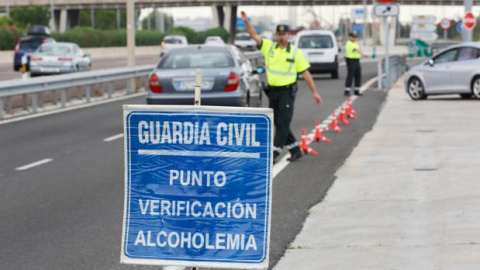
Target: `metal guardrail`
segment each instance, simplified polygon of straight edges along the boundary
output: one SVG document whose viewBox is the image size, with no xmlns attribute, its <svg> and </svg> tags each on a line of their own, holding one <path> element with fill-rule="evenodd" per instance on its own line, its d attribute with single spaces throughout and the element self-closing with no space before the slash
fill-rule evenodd
<svg viewBox="0 0 480 270">
<path fill-rule="evenodd" d="M 57 92 L 60 92 L 60 108 L 64 108 L 71 105 L 68 101 L 69 97 L 69 91 L 77 87 L 83 88 L 82 98 L 84 98 L 86 104 L 91 102 L 93 85 L 102 85 L 106 90 L 107 94 L 106 98 L 111 99 L 114 91 L 114 83 L 120 81 L 127 81 L 126 90 L 126 95 L 134 93 L 138 86 L 143 84 L 144 89 L 148 89 L 148 77 L 155 66 L 143 66 L 132 68 L 124 68 L 85 72 L 55 76 L 40 77 L 23 80 L 16 80 L 0 82 L 0 120 L 5 118 L 5 104 L 12 103 L 12 98 L 19 96 L 23 99 L 22 106 L 24 112 L 31 113 L 37 113 L 39 108 L 43 103 L 39 101 L 39 97 L 42 93 L 50 91 L 55 91 L 55 96 L 51 103 L 57 104 Z M 263 55 L 258 51 L 252 52 L 244 52 L 245 56 L 251 61 L 253 67 L 262 66 L 264 65 Z M 139 78 L 142 82 L 136 82 Z M 104 95 L 102 90 L 102 96 Z"/>
<path fill-rule="evenodd" d="M 24 101 L 24 109 L 31 113 L 38 113 L 39 94 L 49 91 L 56 90 L 60 91 L 61 108 L 67 107 L 68 90 L 75 87 L 84 87 L 84 94 L 86 103 L 90 103 L 91 99 L 91 93 L 93 85 L 105 84 L 107 89 L 107 98 L 112 98 L 113 87 L 113 83 L 117 81 L 127 80 L 127 93 L 133 93 L 136 87 L 134 79 L 143 78 L 145 87 L 148 83 L 148 76 L 152 71 L 154 66 L 140 66 L 142 67 L 113 69 L 107 70 L 93 71 L 56 76 L 32 78 L 27 80 L 16 80 L 0 82 L 0 120 L 5 117 L 4 103 L 6 99 L 16 96 L 23 96 L 25 100 L 30 97 L 28 104 Z"/>
<path fill-rule="evenodd" d="M 407 69 L 406 56 L 390 56 L 389 59 L 389 63 L 388 74 L 386 68 L 386 60 L 385 58 L 378 62 L 379 77 L 381 77 L 381 80 L 379 80 L 378 87 L 380 89 L 389 89 L 395 82 Z"/>
</svg>

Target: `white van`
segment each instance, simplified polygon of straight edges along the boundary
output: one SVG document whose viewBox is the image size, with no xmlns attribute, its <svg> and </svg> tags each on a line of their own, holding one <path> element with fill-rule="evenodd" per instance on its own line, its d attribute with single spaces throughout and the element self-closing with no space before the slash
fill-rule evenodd
<svg viewBox="0 0 480 270">
<path fill-rule="evenodd" d="M 305 56 L 312 66 L 309 70 L 312 74 L 317 73 L 330 73 L 333 79 L 338 79 L 338 74 L 339 48 L 335 36 L 333 32 L 329 30 L 305 30 L 298 33 L 295 41 L 295 45 L 302 50 Z"/>
</svg>

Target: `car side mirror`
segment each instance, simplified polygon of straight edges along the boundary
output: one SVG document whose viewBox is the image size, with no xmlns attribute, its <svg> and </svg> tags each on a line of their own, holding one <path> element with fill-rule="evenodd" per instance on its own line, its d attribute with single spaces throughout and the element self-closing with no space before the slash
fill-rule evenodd
<svg viewBox="0 0 480 270">
<path fill-rule="evenodd" d="M 91 58 L 91 54 L 89 53 L 87 53 L 82 56 L 85 58 Z"/>
<path fill-rule="evenodd" d="M 429 59 L 428 62 L 428 63 L 432 68 L 435 64 L 435 63 L 433 59 Z"/>
<path fill-rule="evenodd" d="M 265 73 L 265 67 L 261 67 L 263 66 L 259 67 L 258 66 L 255 70 L 254 69 L 252 73 L 255 74 L 261 74 Z"/>
</svg>

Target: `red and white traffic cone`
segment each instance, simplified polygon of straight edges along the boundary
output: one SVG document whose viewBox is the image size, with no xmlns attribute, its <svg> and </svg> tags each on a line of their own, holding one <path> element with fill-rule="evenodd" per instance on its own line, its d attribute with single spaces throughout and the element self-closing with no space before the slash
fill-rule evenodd
<svg viewBox="0 0 480 270">
<path fill-rule="evenodd" d="M 337 120 L 336 115 L 334 110 L 332 113 L 332 120 L 328 127 L 328 130 L 334 130 L 338 133 L 341 133 L 342 131 L 340 127 L 339 128 Z"/>
<path fill-rule="evenodd" d="M 348 98 L 347 103 L 346 113 L 347 117 L 351 118 L 355 118 L 356 120 L 358 119 L 358 115 L 356 111 L 353 108 L 352 103 L 350 98 Z"/>
<path fill-rule="evenodd" d="M 320 121 L 318 120 L 316 120 L 316 130 L 315 135 L 313 139 L 317 142 L 322 141 L 329 143 L 333 142 L 328 138 L 323 136 L 322 134 L 322 130 L 320 128 Z"/>
<path fill-rule="evenodd" d="M 313 156 L 317 156 L 318 154 L 316 151 L 309 147 L 308 142 L 307 133 L 306 129 L 302 129 L 302 133 L 301 142 L 299 148 L 306 154 L 312 154 Z"/>
<path fill-rule="evenodd" d="M 338 121 L 345 125 L 350 125 L 349 121 L 347 120 L 347 116 L 346 111 L 343 104 L 341 106 L 341 111 L 339 115 Z"/>
</svg>

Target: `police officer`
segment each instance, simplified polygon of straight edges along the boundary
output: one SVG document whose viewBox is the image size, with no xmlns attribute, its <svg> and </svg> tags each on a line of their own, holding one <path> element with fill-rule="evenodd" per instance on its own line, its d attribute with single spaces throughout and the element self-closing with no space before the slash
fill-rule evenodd
<svg viewBox="0 0 480 270">
<path fill-rule="evenodd" d="M 349 33 L 349 39 L 345 45 L 345 52 L 347 71 L 347 76 L 345 84 L 345 93 L 344 91 L 345 96 L 351 96 L 351 89 L 353 78 L 355 82 L 354 94 L 360 96 L 362 95 L 360 91 L 361 79 L 361 69 L 360 60 L 364 54 L 360 50 L 357 42 L 356 41 L 356 33 Z"/>
<path fill-rule="evenodd" d="M 293 117 L 295 97 L 297 93 L 297 75 L 302 74 L 312 93 L 313 99 L 316 104 L 322 104 L 322 99 L 318 93 L 311 75 L 308 70 L 310 65 L 304 56 L 301 50 L 299 50 L 293 45 L 289 43 L 289 26 L 281 24 L 276 27 L 276 42 L 260 37 L 249 21 L 245 12 L 241 12 L 242 18 L 246 25 L 246 29 L 250 35 L 256 42 L 262 54 L 264 55 L 267 72 L 269 105 L 274 111 L 274 122 L 276 130 L 275 135 L 273 157 L 275 162 L 280 155 L 283 147 L 286 146 L 292 156 L 288 160 L 292 162 L 302 157 L 302 153 L 298 142 L 290 129 L 290 124 Z"/>
</svg>

